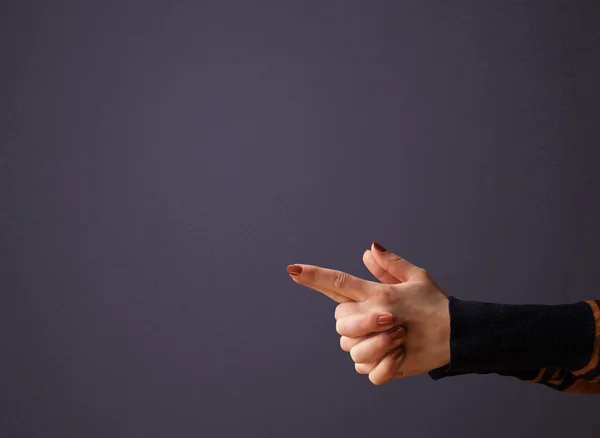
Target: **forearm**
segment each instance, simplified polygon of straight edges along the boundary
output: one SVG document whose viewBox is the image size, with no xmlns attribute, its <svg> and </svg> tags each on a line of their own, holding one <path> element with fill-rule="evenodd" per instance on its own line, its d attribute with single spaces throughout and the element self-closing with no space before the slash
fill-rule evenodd
<svg viewBox="0 0 600 438">
<path fill-rule="evenodd" d="M 433 379 L 471 373 L 493 373 L 516 377 L 522 380 L 543 384 L 557 390 L 573 392 L 598 393 L 600 388 L 600 367 L 599 363 L 600 337 L 600 309 L 597 301 L 582 302 L 568 305 L 547 306 L 533 305 L 506 305 L 464 301 L 451 297 L 449 305 L 451 319 L 450 364 L 429 373 Z"/>
</svg>

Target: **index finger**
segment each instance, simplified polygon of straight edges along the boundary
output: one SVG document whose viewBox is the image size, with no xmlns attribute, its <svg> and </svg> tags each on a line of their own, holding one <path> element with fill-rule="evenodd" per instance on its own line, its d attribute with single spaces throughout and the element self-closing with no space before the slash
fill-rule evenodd
<svg viewBox="0 0 600 438">
<path fill-rule="evenodd" d="M 329 296 L 333 294 L 340 295 L 354 301 L 364 301 L 371 296 L 381 284 L 358 278 L 342 271 L 325 268 L 312 265 L 295 264 L 302 268 L 302 272 L 293 277 L 294 281 Z"/>
</svg>

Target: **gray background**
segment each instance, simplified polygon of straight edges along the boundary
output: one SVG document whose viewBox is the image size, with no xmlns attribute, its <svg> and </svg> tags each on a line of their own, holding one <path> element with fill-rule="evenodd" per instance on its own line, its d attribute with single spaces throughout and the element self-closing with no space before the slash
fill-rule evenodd
<svg viewBox="0 0 600 438">
<path fill-rule="evenodd" d="M 296 262 L 322 265 L 371 279 L 360 257 L 373 239 L 428 270 L 449 293 L 460 298 L 519 303 L 563 303 L 600 297 L 597 280 L 600 243 L 598 201 L 600 34 L 598 2 L 540 1 L 390 1 L 386 2 L 188 1 L 5 1 L 1 2 L 0 115 L 1 274 L 0 339 L 2 343 L 0 437 L 268 437 L 396 436 L 435 437 L 577 436 L 596 429 L 600 397 L 562 394 L 545 387 L 499 376 L 462 376 L 434 382 L 426 375 L 377 387 L 355 372 L 349 355 L 340 350 L 333 317 L 335 302 L 290 280 L 284 266 Z"/>
</svg>

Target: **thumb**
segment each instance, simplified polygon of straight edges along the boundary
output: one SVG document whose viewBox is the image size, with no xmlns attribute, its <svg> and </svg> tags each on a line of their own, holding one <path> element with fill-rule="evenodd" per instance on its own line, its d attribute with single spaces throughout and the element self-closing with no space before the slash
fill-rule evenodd
<svg viewBox="0 0 600 438">
<path fill-rule="evenodd" d="M 373 240 L 372 247 L 372 255 L 376 262 L 386 271 L 401 281 L 404 282 L 408 281 L 413 278 L 420 276 L 424 271 L 423 269 L 413 264 L 407 260 L 387 250 L 377 242 Z"/>
<path fill-rule="evenodd" d="M 385 284 L 397 284 L 403 282 L 391 274 L 386 270 L 378 264 L 373 255 L 373 251 L 367 249 L 363 254 L 363 262 L 372 275 L 380 281 Z"/>
</svg>

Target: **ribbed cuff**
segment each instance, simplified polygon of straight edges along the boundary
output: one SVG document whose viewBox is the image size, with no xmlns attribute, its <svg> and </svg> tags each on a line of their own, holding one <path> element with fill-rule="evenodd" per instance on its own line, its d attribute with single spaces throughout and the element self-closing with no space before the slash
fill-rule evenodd
<svg viewBox="0 0 600 438">
<path fill-rule="evenodd" d="M 523 369 L 536 369 L 546 367 L 565 368 L 570 371 L 582 368 L 590 361 L 595 335 L 595 323 L 591 307 L 585 302 L 560 305 L 520 305 L 500 304 L 460 300 L 450 296 L 449 308 L 451 324 L 450 351 L 451 361 L 446 371 L 469 371 Z"/>
</svg>

